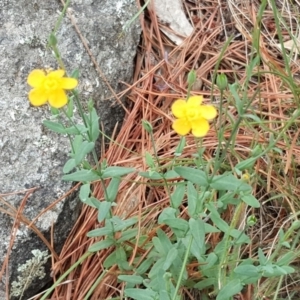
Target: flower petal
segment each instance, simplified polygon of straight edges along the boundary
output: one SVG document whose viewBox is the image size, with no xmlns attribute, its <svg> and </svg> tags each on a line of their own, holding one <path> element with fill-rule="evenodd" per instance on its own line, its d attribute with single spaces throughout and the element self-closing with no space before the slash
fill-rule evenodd
<svg viewBox="0 0 300 300">
<path fill-rule="evenodd" d="M 30 103 L 34 106 L 40 106 L 46 104 L 47 100 L 47 94 L 44 89 L 40 88 L 35 88 L 30 91 L 28 95 Z"/>
<path fill-rule="evenodd" d="M 41 86 L 42 82 L 45 80 L 46 76 L 44 71 L 39 69 L 35 69 L 28 75 L 27 82 L 31 87 L 37 88 L 37 87 Z"/>
<path fill-rule="evenodd" d="M 60 108 L 66 105 L 68 101 L 67 95 L 63 89 L 57 89 L 59 90 L 52 91 L 49 94 L 49 102 L 50 106 L 54 107 L 55 108 Z"/>
<path fill-rule="evenodd" d="M 192 134 L 196 137 L 203 137 L 208 133 L 209 129 L 209 124 L 207 120 L 203 118 L 199 118 L 197 119 L 192 121 L 191 125 L 192 129 Z"/>
<path fill-rule="evenodd" d="M 61 78 L 64 76 L 65 72 L 64 70 L 60 69 L 59 70 L 51 71 L 47 74 L 47 76 L 53 78 L 58 78 L 56 79 Z"/>
<path fill-rule="evenodd" d="M 177 118 L 181 118 L 185 117 L 186 107 L 187 107 L 187 103 L 186 101 L 182 99 L 178 99 L 173 103 L 171 108 L 173 115 Z"/>
<path fill-rule="evenodd" d="M 200 96 L 193 96 L 189 97 L 189 99 L 187 101 L 188 106 L 199 106 L 202 102 L 203 100 L 203 96 L 199 95 Z"/>
<path fill-rule="evenodd" d="M 187 120 L 183 119 L 178 119 L 173 122 L 172 127 L 177 134 L 181 135 L 185 135 L 189 133 L 191 129 L 191 125 L 190 124 Z"/>
<path fill-rule="evenodd" d="M 208 120 L 211 120 L 215 118 L 217 114 L 217 112 L 215 108 L 213 106 L 209 105 L 204 105 L 200 107 L 200 112 L 202 117 Z"/>
<path fill-rule="evenodd" d="M 63 90 L 64 89 L 68 90 L 73 89 L 77 86 L 78 82 L 75 78 L 61 78 L 60 81 L 60 86 Z"/>
</svg>

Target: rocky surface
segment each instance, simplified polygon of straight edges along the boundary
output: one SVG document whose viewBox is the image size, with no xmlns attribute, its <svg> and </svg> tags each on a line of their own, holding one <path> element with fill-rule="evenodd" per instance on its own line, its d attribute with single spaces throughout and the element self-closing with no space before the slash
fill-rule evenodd
<svg viewBox="0 0 300 300">
<path fill-rule="evenodd" d="M 71 183 L 61 181 L 62 167 L 66 161 L 69 145 L 67 138 L 51 132 L 42 126 L 42 121 L 50 117 L 49 107 L 45 106 L 38 108 L 31 107 L 27 99 L 28 88 L 26 81 L 29 72 L 36 68 L 57 68 L 57 64 L 52 54 L 46 46 L 46 41 L 58 18 L 62 6 L 59 0 L 39 1 L 15 0 L 0 0 L 0 7 L 0 124 L 0 183 L 0 193 L 21 192 L 10 196 L 3 195 L 3 199 L 18 209 L 24 196 L 24 190 L 34 187 L 38 187 L 27 200 L 22 214 L 31 221 L 44 209 L 71 188 Z M 138 22 L 134 22 L 125 32 L 121 30 L 125 24 L 137 11 L 135 0 L 98 1 L 92 0 L 73 0 L 68 10 L 110 84 L 116 92 L 123 88 L 119 81 L 131 82 L 135 55 L 140 33 Z M 122 121 L 123 111 L 119 105 L 111 106 L 111 102 L 102 101 L 111 96 L 111 92 L 95 70 L 90 58 L 85 49 L 69 18 L 65 17 L 58 32 L 58 45 L 68 72 L 78 68 L 80 72 L 80 87 L 83 102 L 93 97 L 107 132 L 111 130 L 117 121 Z M 9 282 L 14 285 L 10 292 L 11 297 L 15 295 L 15 299 L 27 299 L 36 293 L 39 288 L 50 279 L 50 266 L 47 248 L 37 235 L 21 223 L 17 232 L 9 264 Z M 50 226 L 54 224 L 55 251 L 59 251 L 78 215 L 79 209 L 78 200 L 75 192 L 40 218 L 36 224 L 38 228 L 50 242 Z M 0 264 L 1 266 L 7 254 L 14 219 L 6 213 L 0 213 Z M 24 292 L 21 298 L 19 291 L 23 289 L 24 277 L 31 283 L 29 288 Z M 0 300 L 2 300 L 6 279 L 3 274 L 0 284 Z M 0 208 L 7 209 L 0 197 Z"/>
</svg>

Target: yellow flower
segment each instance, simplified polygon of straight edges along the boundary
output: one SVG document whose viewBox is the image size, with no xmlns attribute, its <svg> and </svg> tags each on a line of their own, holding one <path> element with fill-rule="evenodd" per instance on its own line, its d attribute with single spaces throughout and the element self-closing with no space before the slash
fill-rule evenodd
<svg viewBox="0 0 300 300">
<path fill-rule="evenodd" d="M 68 100 L 65 90 L 70 90 L 75 88 L 78 83 L 76 79 L 63 77 L 66 71 L 62 70 L 58 70 L 46 72 L 44 70 L 36 69 L 29 74 L 27 81 L 29 85 L 33 88 L 29 93 L 29 100 L 32 105 L 36 106 L 40 106 L 49 102 L 50 106 L 56 108 L 60 108 L 67 104 Z"/>
<path fill-rule="evenodd" d="M 217 113 L 216 109 L 210 105 L 201 105 L 203 98 L 202 96 L 192 96 L 187 100 L 179 99 L 174 102 L 171 108 L 173 114 L 177 119 L 173 123 L 172 127 L 177 134 L 181 135 L 185 135 L 192 131 L 192 134 L 196 137 L 203 137 L 208 133 L 209 129 L 209 125 L 208 120 L 212 120 L 216 117 Z"/>
</svg>

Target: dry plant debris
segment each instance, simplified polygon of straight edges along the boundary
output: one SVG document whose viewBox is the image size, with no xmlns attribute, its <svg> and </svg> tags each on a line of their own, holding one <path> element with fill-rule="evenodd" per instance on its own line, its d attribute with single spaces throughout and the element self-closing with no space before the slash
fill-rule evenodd
<svg viewBox="0 0 300 300">
<path fill-rule="evenodd" d="M 217 0 L 205 1 L 190 0 L 183 3 L 185 13 L 195 31 L 178 46 L 173 44 L 162 32 L 169 28 L 168 24 L 160 23 L 153 7 L 149 5 L 147 11 L 140 16 L 143 32 L 142 40 L 137 57 L 133 84 L 129 88 L 130 111 L 114 141 L 108 145 L 102 158 L 107 160 L 110 165 L 130 166 L 142 171 L 147 169 L 143 156 L 146 151 L 153 153 L 151 139 L 141 126 L 141 120 L 148 120 L 154 128 L 156 145 L 161 161 L 167 165 L 180 138 L 171 130 L 172 118 L 170 112 L 171 105 L 174 100 L 185 96 L 187 92 L 187 73 L 192 69 L 196 70 L 197 81 L 192 90 L 193 95 L 201 94 L 208 100 L 213 88 L 213 104 L 218 105 L 220 95 L 212 81 L 215 65 L 219 58 L 221 50 L 229 36 L 234 36 L 224 54 L 218 71 L 226 74 L 230 83 L 237 81 L 242 85 L 246 77 L 245 69 L 249 62 L 249 52 L 253 42 L 251 34 L 256 23 L 260 1 Z M 252 109 L 263 120 L 265 125 L 248 126 L 243 122 L 231 151 L 236 154 L 227 153 L 227 166 L 234 166 L 238 159 L 248 158 L 254 139 L 262 145 L 268 144 L 270 133 L 276 133 L 297 107 L 290 89 L 280 77 L 270 71 L 276 69 L 278 74 L 285 74 L 285 67 L 270 3 L 262 15 L 260 48 L 262 58 L 260 82 L 254 76 L 248 87 L 248 98 L 254 97 Z M 249 234 L 255 242 L 245 252 L 254 252 L 258 246 L 270 249 L 278 237 L 278 229 L 282 226 L 288 226 L 287 220 L 290 212 L 298 211 L 300 192 L 298 188 L 300 147 L 298 142 L 299 126 L 298 121 L 277 144 L 278 152 L 274 152 L 256 163 L 253 181 L 256 196 L 262 204 L 261 210 L 253 211 L 260 223 Z M 115 214 L 125 218 L 133 216 L 139 216 L 139 232 L 147 233 L 151 240 L 159 226 L 154 222 L 169 200 L 164 188 L 159 185 L 150 185 L 147 180 L 136 173 L 127 175 L 120 188 Z M 93 241 L 86 237 L 86 233 L 99 226 L 95 210 L 85 206 L 63 249 L 58 260 L 53 263 L 53 276 L 57 278 L 84 254 Z M 82 265 L 70 274 L 66 283 L 57 287 L 51 299 L 82 299 L 99 275 L 104 271 L 103 262 L 110 252 L 104 249 L 85 260 Z M 285 47 L 293 35 L 297 41 L 299 35 L 299 8 L 287 1 L 277 1 L 278 8 L 284 16 L 280 23 L 283 34 Z M 112 267 L 98 286 L 90 299 L 107 299 L 113 296 L 122 296 L 123 285 L 117 283 L 118 268 Z M 224 116 L 220 115 L 216 126 L 210 130 L 202 145 L 206 149 L 204 156 L 208 159 L 213 157 L 218 143 L 216 131 Z M 229 136 L 237 114 L 234 105 L 228 101 L 225 105 L 230 118 L 225 125 L 225 137 Z M 299 58 L 296 50 L 292 50 L 290 64 L 296 84 L 299 84 Z M 187 147 L 183 157 L 189 160 L 196 146 L 193 138 L 187 138 Z M 284 297 L 289 289 L 295 291 L 298 278 L 287 282 L 280 292 Z M 131 263 L 137 253 L 146 254 L 145 249 L 130 244 L 132 255 L 129 259 Z M 103 192 L 100 184 L 94 183 L 94 194 L 100 201 L 103 197 Z M 251 285 L 239 297 L 239 299 L 251 299 Z M 199 299 L 194 291 L 185 291 L 186 299 Z M 188 271 L 191 276 L 201 276 L 191 264 Z M 229 221 L 232 215 L 229 209 L 222 217 Z M 213 234 L 211 243 L 217 243 L 218 236 Z"/>
</svg>

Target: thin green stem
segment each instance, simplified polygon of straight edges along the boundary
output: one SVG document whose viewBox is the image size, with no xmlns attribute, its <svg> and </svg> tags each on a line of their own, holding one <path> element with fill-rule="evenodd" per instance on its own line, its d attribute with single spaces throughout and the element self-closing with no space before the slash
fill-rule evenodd
<svg viewBox="0 0 300 300">
<path fill-rule="evenodd" d="M 59 17 L 58 18 L 53 31 L 54 33 L 57 32 L 58 28 L 59 28 L 64 16 L 67 9 L 70 3 L 70 0 L 67 0 Z"/>
<path fill-rule="evenodd" d="M 154 152 L 154 155 L 157 162 L 158 168 L 160 167 L 160 162 L 157 152 L 155 144 L 154 135 L 153 137 L 153 133 L 151 130 L 150 135 L 150 136 Z M 161 174 L 163 181 L 167 191 L 168 196 L 171 202 L 171 192 L 170 192 L 168 183 L 164 175 L 165 174 Z"/>
<path fill-rule="evenodd" d="M 87 258 L 94 253 L 88 252 L 87 252 L 79 258 L 65 273 L 61 275 L 57 281 L 52 285 L 42 297 L 40 300 L 45 300 L 51 293 L 66 277 L 78 266 Z"/>
<path fill-rule="evenodd" d="M 105 275 L 107 273 L 104 271 L 97 279 L 89 290 L 85 297 L 84 296 L 84 300 L 86 300 L 90 299 L 90 297 L 94 291 L 95 289 L 99 284 Z"/>
<path fill-rule="evenodd" d="M 187 248 L 186 251 L 185 255 L 181 269 L 176 286 L 172 299 L 172 300 L 176 300 L 178 292 L 180 288 L 183 275 L 186 269 L 187 262 L 191 247 L 193 239 L 193 236 L 190 236 L 190 240 Z"/>
</svg>

